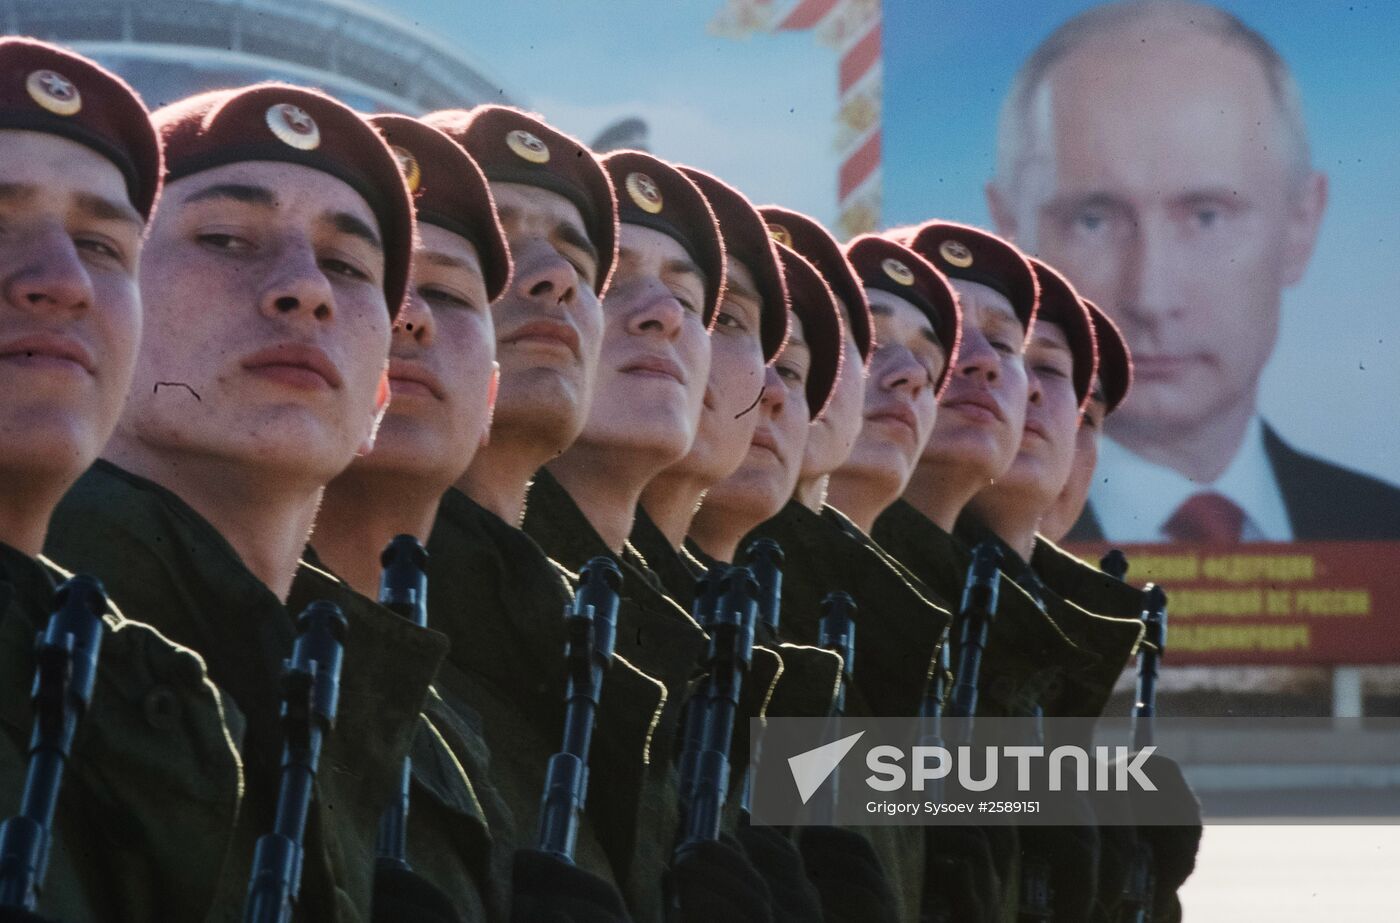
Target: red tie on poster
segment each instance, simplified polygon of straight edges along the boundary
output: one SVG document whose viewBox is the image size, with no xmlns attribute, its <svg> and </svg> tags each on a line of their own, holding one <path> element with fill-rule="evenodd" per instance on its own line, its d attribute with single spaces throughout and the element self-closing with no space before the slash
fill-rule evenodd
<svg viewBox="0 0 1400 923">
<path fill-rule="evenodd" d="M 1344 665 L 1400 662 L 1400 542 L 1320 542 L 1212 544 L 1194 542 L 1120 546 L 1130 560 L 1129 582 L 1138 587 L 1152 581 L 1162 585 L 1169 596 L 1170 629 L 1167 646 L 1167 661 L 1175 665 L 1290 664 Z M 1110 546 L 1106 543 L 1075 543 L 1067 549 L 1087 561 L 1097 562 Z"/>
<path fill-rule="evenodd" d="M 1163 531 L 1171 541 L 1187 544 L 1204 544 L 1237 543 L 1242 539 L 1245 514 L 1240 507 L 1227 497 L 1217 492 L 1201 492 L 1193 495 L 1181 504 L 1163 527 Z"/>
</svg>

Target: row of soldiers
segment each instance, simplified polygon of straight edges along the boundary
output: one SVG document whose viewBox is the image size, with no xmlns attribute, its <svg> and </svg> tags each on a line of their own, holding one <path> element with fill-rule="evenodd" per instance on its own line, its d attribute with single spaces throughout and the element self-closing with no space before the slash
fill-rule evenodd
<svg viewBox="0 0 1400 923">
<path fill-rule="evenodd" d="M 1198 828 L 800 828 L 791 834 L 749 823 L 741 801 L 749 717 L 829 715 L 913 716 L 949 655 L 950 629 L 975 544 L 1000 550 L 1003 585 L 982 668 L 979 715 L 1097 716 L 1141 637 L 1142 594 L 1055 546 L 1084 503 L 1100 424 L 1129 390 L 1131 361 L 1115 326 L 1060 274 L 986 231 L 941 220 L 839 244 L 816 220 L 778 207 L 758 207 L 715 176 L 630 150 L 600 156 L 532 115 L 505 106 L 365 118 L 317 90 L 274 83 L 199 94 L 150 113 L 127 84 L 89 60 L 44 42 L 0 40 L 0 684 L 0 817 L 18 812 L 31 741 L 65 723 L 33 717 L 47 696 L 65 706 L 72 748 L 52 824 L 23 895 L 0 918 L 87 921 L 253 919 L 248 883 L 285 878 L 280 917 L 311 921 L 1012 920 L 1023 916 L 1023 867 L 1048 867 L 1046 920 L 1119 920 L 1128 853 L 1151 838 L 1157 886 L 1151 919 L 1173 919 Z M 781 603 L 760 626 L 737 698 L 719 836 L 678 837 L 692 808 L 686 706 L 716 656 L 702 588 L 756 548 L 782 564 Z M 34 645 L 58 599 L 101 613 L 100 658 L 83 668 L 76 633 Z M 841 592 L 859 623 L 860 671 L 824 642 L 817 616 Z M 558 765 L 567 697 L 586 714 L 587 787 Z M 566 848 L 557 848 L 547 788 L 569 778 Z"/>
</svg>

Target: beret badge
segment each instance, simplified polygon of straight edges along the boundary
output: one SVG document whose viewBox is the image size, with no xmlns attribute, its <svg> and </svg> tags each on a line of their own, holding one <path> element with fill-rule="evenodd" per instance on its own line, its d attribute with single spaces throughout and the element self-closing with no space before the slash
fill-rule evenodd
<svg viewBox="0 0 1400 923">
<path fill-rule="evenodd" d="M 282 142 L 298 150 L 309 151 L 317 148 L 321 141 L 320 129 L 314 119 L 304 109 L 289 103 L 281 103 L 269 107 L 265 115 L 266 124 L 273 134 Z"/>
<path fill-rule="evenodd" d="M 904 262 L 889 256 L 882 261 L 882 269 L 888 277 L 897 283 L 904 286 L 912 286 L 915 282 L 914 274 Z"/>
<path fill-rule="evenodd" d="M 82 98 L 75 84 L 54 70 L 41 69 L 31 72 L 26 81 L 26 88 L 32 100 L 43 109 L 60 116 L 71 116 L 77 114 L 82 108 Z"/>
<path fill-rule="evenodd" d="M 663 197 L 655 181 L 649 175 L 639 172 L 632 172 L 627 175 L 625 182 L 626 189 L 631 199 L 640 209 L 650 214 L 659 214 L 663 208 Z"/>
<path fill-rule="evenodd" d="M 972 265 L 974 259 L 971 250 L 959 240 L 949 239 L 943 241 L 939 246 L 939 255 L 951 265 L 960 268 L 966 268 Z"/>
<path fill-rule="evenodd" d="M 507 145 L 513 153 L 530 163 L 537 164 L 544 164 L 550 160 L 551 154 L 548 147 L 539 137 L 528 131 L 521 129 L 516 129 L 508 132 L 505 139 Z"/>
<path fill-rule="evenodd" d="M 398 164 L 406 185 L 410 193 L 416 193 L 420 186 L 422 175 L 421 165 L 411 151 L 396 145 L 391 145 L 391 150 Z"/>
<path fill-rule="evenodd" d="M 785 246 L 792 247 L 792 238 L 790 233 L 787 228 L 779 224 L 773 223 L 769 223 L 767 227 L 770 237 L 775 241 Z"/>
</svg>

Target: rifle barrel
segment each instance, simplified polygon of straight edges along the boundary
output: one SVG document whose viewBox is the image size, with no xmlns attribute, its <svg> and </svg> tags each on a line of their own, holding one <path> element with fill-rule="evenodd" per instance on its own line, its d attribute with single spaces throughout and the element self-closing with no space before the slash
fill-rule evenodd
<svg viewBox="0 0 1400 923">
<path fill-rule="evenodd" d="M 64 582 L 54 595 L 54 611 L 38 639 L 36 671 L 32 691 L 35 719 L 28 750 L 28 764 L 19 815 L 0 825 L 0 906 L 34 911 L 46 876 L 53 823 L 65 767 L 70 757 L 75 732 L 92 699 L 104 627 L 102 616 L 108 607 L 104 587 L 96 578 L 77 574 Z"/>
<path fill-rule="evenodd" d="M 420 627 L 427 627 L 427 551 L 413 535 L 401 534 L 394 537 L 380 555 L 382 569 L 378 600 L 381 605 Z M 405 870 L 410 868 L 407 857 L 407 839 L 411 778 L 411 758 L 405 757 L 394 799 L 382 814 L 376 844 L 377 864 Z"/>
<path fill-rule="evenodd" d="M 348 623 L 338 606 L 323 599 L 311 602 L 298 618 L 299 635 L 284 666 L 282 716 L 285 737 L 282 758 L 282 773 L 273 831 L 260 837 L 256 844 L 244 915 L 245 923 L 289 923 L 299 891 L 303 864 L 303 838 L 324 738 L 333 730 L 338 704 L 340 675 Z"/>
<path fill-rule="evenodd" d="M 580 573 L 580 584 L 571 607 L 565 610 L 567 636 L 565 657 L 568 674 L 565 693 L 565 724 L 562 749 L 550 758 L 542 797 L 538 838 L 539 849 L 572 864 L 581 816 L 586 805 L 589 754 L 604 677 L 613 662 L 622 574 L 616 562 L 604 555 L 591 559 Z"/>
</svg>

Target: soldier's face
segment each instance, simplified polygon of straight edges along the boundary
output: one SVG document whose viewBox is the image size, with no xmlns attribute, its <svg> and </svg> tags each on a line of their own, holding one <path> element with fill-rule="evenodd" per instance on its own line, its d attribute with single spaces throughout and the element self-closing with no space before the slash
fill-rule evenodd
<svg viewBox="0 0 1400 923">
<path fill-rule="evenodd" d="M 373 452 L 357 461 L 351 468 L 440 478 L 445 485 L 460 476 L 469 464 L 489 425 L 494 388 L 495 336 L 483 273 L 476 248 L 464 238 L 436 225 L 419 224 L 420 244 L 415 250 L 410 293 L 394 327 L 389 366 L 390 403 L 378 433 Z"/>
<path fill-rule="evenodd" d="M 853 476 L 890 485 L 891 499 L 903 491 L 933 430 L 939 407 L 934 386 L 945 365 L 947 356 L 927 316 L 908 301 L 886 291 L 872 289 L 867 292 L 874 318 L 877 347 L 872 360 L 863 411 L 863 424 L 852 455 L 841 470 Z"/>
<path fill-rule="evenodd" d="M 938 466 L 973 470 L 989 480 L 1001 476 L 1010 466 L 1019 447 L 1025 418 L 1028 386 L 1023 357 L 1024 331 L 1008 300 L 997 291 L 979 283 L 951 279 L 963 309 L 962 337 L 957 362 L 943 395 L 934 429 L 921 460 Z"/>
<path fill-rule="evenodd" d="M 811 423 L 801 474 L 802 478 L 814 478 L 834 472 L 850 456 L 862 426 L 862 414 L 867 385 L 867 374 L 849 322 L 850 313 L 842 302 L 844 319 L 843 364 L 831 397 L 821 418 Z"/>
<path fill-rule="evenodd" d="M 1035 325 L 1025 352 L 1029 389 L 1023 437 L 1012 467 L 998 480 L 998 486 L 1019 489 L 1044 499 L 1047 506 L 1057 497 L 1067 480 L 1074 461 L 1079 418 L 1078 401 L 1073 385 L 1074 360 L 1063 328 L 1058 324 L 1040 318 Z"/>
<path fill-rule="evenodd" d="M 600 259 L 577 207 L 562 195 L 529 185 L 492 182 L 491 187 L 515 269 L 511 286 L 493 305 L 501 386 L 493 428 L 538 435 L 540 441 L 554 446 L 570 444 L 582 429 L 592 400 L 601 344 L 602 310 L 595 288 Z"/>
<path fill-rule="evenodd" d="M 709 483 L 715 483 L 733 474 L 745 458 L 761 416 L 757 402 L 764 387 L 765 369 L 761 337 L 762 303 L 748 266 L 730 257 L 727 266 L 727 287 L 710 337 L 711 363 L 695 440 L 690 450 L 674 469 Z"/>
<path fill-rule="evenodd" d="M 647 453 L 669 464 L 679 460 L 688 452 L 695 437 L 710 366 L 710 341 L 703 319 L 706 279 L 679 241 L 654 229 L 623 223 L 620 228 L 618 261 L 603 307 L 604 329 L 596 395 L 580 441 L 594 445 Z"/>
<path fill-rule="evenodd" d="M 1051 509 L 1042 522 L 1041 531 L 1053 541 L 1059 541 L 1068 533 L 1083 511 L 1091 486 L 1097 462 L 1099 441 L 1106 408 L 1096 381 L 1094 390 L 1076 432 L 1074 457 L 1069 476 L 1063 489 Z"/>
<path fill-rule="evenodd" d="M 362 197 L 341 180 L 307 166 L 249 161 L 213 168 L 170 183 L 151 228 L 140 270 L 147 322 L 137 374 L 121 423 L 124 434 L 166 453 L 282 470 L 292 477 L 328 480 L 347 466 L 374 431 L 391 335 L 384 288 L 384 255 L 377 220 Z"/>
<path fill-rule="evenodd" d="M 1120 324 L 1134 356 L 1136 386 L 1109 426 L 1129 440 L 1137 433 L 1155 440 L 1186 437 L 1226 415 L 1242 420 L 1253 410 L 1258 382 L 1278 335 L 1281 291 L 1302 277 L 1326 196 L 1322 177 L 1298 178 L 1279 155 L 1281 125 L 1262 69 L 1244 50 L 1190 30 L 1148 45 L 1111 37 L 1088 44 L 1053 67 L 1032 111 L 1033 162 L 1026 167 L 1015 201 L 1005 203 L 1001 224 L 1029 250 L 1062 270 L 1085 296 L 1101 305 Z"/>
<path fill-rule="evenodd" d="M 741 507 L 761 521 L 775 515 L 791 497 L 796 486 L 809 429 L 810 416 L 805 391 L 812 359 L 800 319 L 789 311 L 790 336 L 783 350 L 765 371 L 765 385 L 758 410 L 759 422 L 742 463 L 734 473 L 712 489 L 706 501 L 714 500 L 729 508 Z"/>
<path fill-rule="evenodd" d="M 74 478 L 96 458 L 115 425 L 131 381 L 141 330 L 141 313 L 136 278 L 142 243 L 143 220 L 129 202 L 125 181 L 116 166 L 87 147 L 50 134 L 3 129 L 0 133 L 0 350 L 0 478 L 12 484 Z"/>
</svg>

